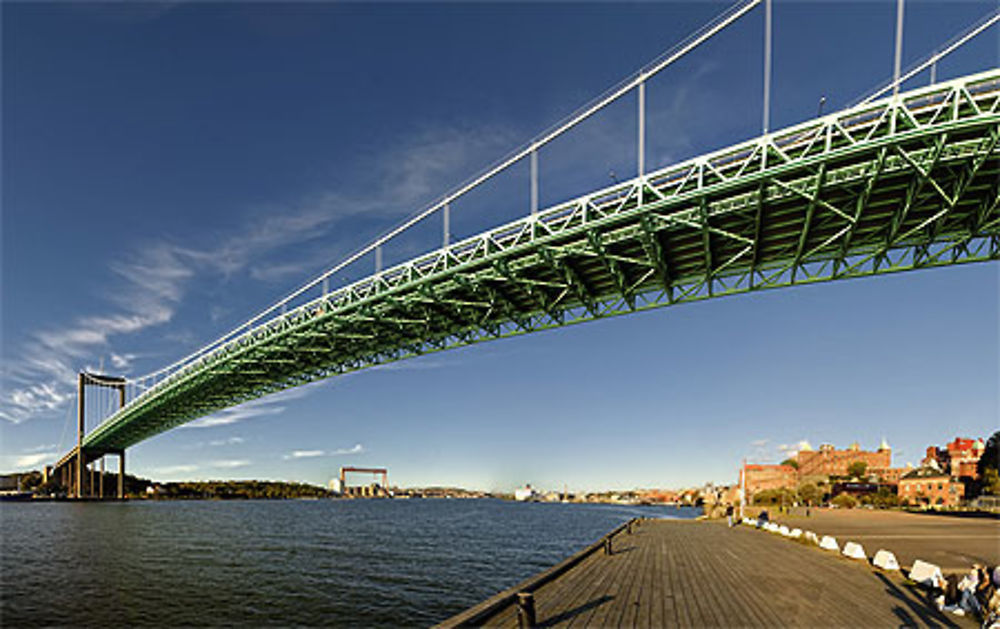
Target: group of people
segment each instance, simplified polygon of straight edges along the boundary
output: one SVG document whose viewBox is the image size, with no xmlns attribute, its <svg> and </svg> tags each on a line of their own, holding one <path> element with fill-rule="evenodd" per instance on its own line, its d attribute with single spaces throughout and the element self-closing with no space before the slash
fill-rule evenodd
<svg viewBox="0 0 1000 629">
<path fill-rule="evenodd" d="M 936 592 L 935 601 L 939 610 L 953 613 L 958 615 L 973 614 L 982 619 L 984 628 L 1000 629 L 1000 565 L 990 569 L 976 563 L 966 575 L 951 574 L 945 577 L 937 577 L 935 585 Z"/>
<path fill-rule="evenodd" d="M 730 528 L 737 524 L 735 507 L 731 504 L 728 504 L 725 510 L 725 514 L 727 519 L 727 523 Z M 761 511 L 758 517 L 758 528 L 769 520 L 769 515 L 767 509 Z"/>
</svg>

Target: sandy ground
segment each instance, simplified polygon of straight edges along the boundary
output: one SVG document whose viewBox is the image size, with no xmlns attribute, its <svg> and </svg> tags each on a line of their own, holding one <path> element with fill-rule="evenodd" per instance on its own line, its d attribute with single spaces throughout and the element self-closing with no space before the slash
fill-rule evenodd
<svg viewBox="0 0 1000 629">
<path fill-rule="evenodd" d="M 773 521 L 835 537 L 842 548 L 844 542 L 853 541 L 860 543 L 870 558 L 879 548 L 894 552 L 901 566 L 908 569 L 916 558 L 939 565 L 945 573 L 964 571 L 976 563 L 992 566 L 1000 564 L 1000 520 L 860 509 L 812 509 L 810 517 L 806 517 L 804 509 L 795 509 L 790 513 L 779 513 L 777 509 L 768 509 Z M 755 516 L 759 509 L 748 509 L 748 515 Z"/>
</svg>

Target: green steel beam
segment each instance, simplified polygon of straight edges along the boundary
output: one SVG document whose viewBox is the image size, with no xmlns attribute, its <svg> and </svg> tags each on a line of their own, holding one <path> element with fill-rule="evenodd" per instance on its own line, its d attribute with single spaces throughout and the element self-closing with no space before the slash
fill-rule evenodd
<svg viewBox="0 0 1000 629">
<path fill-rule="evenodd" d="M 671 305 L 767 289 L 1000 259 L 1000 69 L 917 90 L 818 119 L 588 194 L 417 258 L 334 291 L 306 298 L 267 321 L 224 338 L 205 353 L 144 384 L 143 392 L 84 438 L 88 453 L 117 451 L 197 417 L 302 384 L 422 354 Z"/>
</svg>

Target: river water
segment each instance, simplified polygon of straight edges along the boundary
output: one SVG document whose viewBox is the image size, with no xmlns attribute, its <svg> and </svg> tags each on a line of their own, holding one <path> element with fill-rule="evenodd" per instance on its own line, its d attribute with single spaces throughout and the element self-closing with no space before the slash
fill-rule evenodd
<svg viewBox="0 0 1000 629">
<path fill-rule="evenodd" d="M 497 500 L 417 500 L 293 501 L 180 501 L 112 503 L 8 503 L 0 505 L 0 626 L 255 625 L 426 626 L 445 619 L 546 568 L 591 543 L 622 522 L 637 515 L 688 518 L 698 515 L 693 509 L 509 502 Z"/>
</svg>

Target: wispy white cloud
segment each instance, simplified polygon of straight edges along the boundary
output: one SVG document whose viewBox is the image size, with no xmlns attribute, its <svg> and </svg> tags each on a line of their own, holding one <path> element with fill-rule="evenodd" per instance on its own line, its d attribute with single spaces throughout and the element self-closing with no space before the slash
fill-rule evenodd
<svg viewBox="0 0 1000 629">
<path fill-rule="evenodd" d="M 179 465 L 167 466 L 156 468 L 156 472 L 164 475 L 192 473 L 200 468 L 196 465 L 190 464 L 181 464 Z"/>
<path fill-rule="evenodd" d="M 359 216 L 385 223 L 412 213 L 525 140 L 525 134 L 509 125 L 472 120 L 424 127 L 373 153 L 358 155 L 354 166 L 334 189 L 314 192 L 293 201 L 246 212 L 236 230 L 211 235 L 211 244 L 179 244 L 168 240 L 147 241 L 126 257 L 110 262 L 111 272 L 123 283 L 112 292 L 115 308 L 104 314 L 80 317 L 54 329 L 44 329 L 29 335 L 19 354 L 3 361 L 0 419 L 15 423 L 55 411 L 73 398 L 73 377 L 83 361 L 99 362 L 95 354 L 106 354 L 115 370 L 128 373 L 136 355 L 110 347 L 121 337 L 170 322 L 194 282 L 210 277 L 229 278 L 246 271 L 242 279 L 270 282 L 285 281 L 335 261 L 325 255 L 356 248 L 361 241 L 375 235 L 336 231 L 345 219 Z M 652 100 L 648 113 L 649 126 L 670 143 L 658 142 L 650 160 L 660 166 L 691 150 L 691 118 L 683 112 L 715 104 L 694 99 L 705 90 L 693 88 L 717 67 L 704 61 L 682 80 L 672 84 L 669 100 Z M 587 156 L 589 152 L 572 150 L 573 145 L 599 147 L 608 164 L 631 163 L 631 143 L 621 141 L 623 126 L 631 129 L 632 121 L 620 112 L 609 117 L 600 116 L 572 132 L 582 137 L 570 140 L 570 155 Z M 95 15 L 125 16 L 129 19 L 154 19 L 173 5 L 151 7 L 99 9 Z M 206 419 L 200 426 L 226 425 L 277 410 L 243 410 Z M 315 251 L 288 251 L 288 246 L 322 239 L 324 256 L 317 256 Z M 552 180 L 579 167 L 572 159 L 563 164 L 546 164 Z M 218 322 L 225 313 L 216 305 L 208 305 L 211 321 Z M 187 336 L 186 331 L 168 330 L 164 336 Z M 186 346 L 207 340 L 188 338 Z"/>
<path fill-rule="evenodd" d="M 127 353 L 123 354 L 112 352 L 110 355 L 110 359 L 113 367 L 120 372 L 125 372 L 130 370 L 132 361 L 137 358 L 136 354 Z"/>
<path fill-rule="evenodd" d="M 214 447 L 233 445 L 241 444 L 245 442 L 244 438 L 236 436 L 225 439 L 209 441 L 207 445 Z"/>
<path fill-rule="evenodd" d="M 807 440 L 804 439 L 792 444 L 779 444 L 777 447 L 778 451 L 786 458 L 794 456 L 798 451 L 811 449 L 811 446 Z"/>
<path fill-rule="evenodd" d="M 280 412 L 285 409 L 280 408 L 268 409 L 244 409 L 240 410 L 238 409 L 228 409 L 211 416 L 198 419 L 183 425 L 182 428 L 207 428 L 230 425 L 253 417 L 275 414 Z"/>
<path fill-rule="evenodd" d="M 61 407 L 64 402 L 72 397 L 71 392 L 62 390 L 56 382 L 40 382 L 42 383 L 26 384 L 19 388 L 12 388 L 0 394 L 3 403 L 0 409 L 0 418 L 10 422 L 17 423 L 24 420 L 37 413 L 56 410 Z M 66 370 L 67 381 L 72 381 L 74 371 Z"/>
<path fill-rule="evenodd" d="M 748 459 L 752 461 L 762 463 L 771 462 L 776 463 L 788 458 L 794 457 L 797 452 L 804 449 L 810 449 L 811 447 L 808 441 L 804 439 L 794 443 L 773 443 L 771 439 L 765 438 L 752 440 L 750 443 L 750 449 Z"/>
<path fill-rule="evenodd" d="M 291 460 L 305 458 L 312 458 L 326 456 L 338 456 L 359 454 L 365 452 L 363 445 L 359 443 L 349 448 L 343 448 L 330 451 L 320 450 L 296 450 L 288 454 L 283 455 L 282 459 Z"/>
<path fill-rule="evenodd" d="M 40 464 L 54 461 L 58 457 L 58 453 L 54 451 L 47 451 L 23 455 L 16 458 L 15 465 L 19 468 L 29 468 L 34 467 Z"/>
<path fill-rule="evenodd" d="M 339 449 L 332 452 L 333 455 L 345 455 L 358 454 L 364 452 L 363 446 L 359 443 L 350 448 L 343 449 Z"/>
<path fill-rule="evenodd" d="M 169 323 L 194 282 L 213 277 L 225 280 L 245 271 L 239 278 L 270 282 L 283 281 L 333 262 L 329 252 L 346 251 L 361 245 L 357 232 L 336 232 L 337 225 L 350 217 L 362 215 L 367 219 L 390 220 L 408 215 L 472 173 L 476 164 L 484 164 L 511 147 L 516 136 L 509 128 L 469 127 L 427 128 L 399 140 L 396 145 L 362 159 L 360 168 L 371 179 L 304 197 L 301 201 L 249 211 L 241 228 L 213 238 L 211 246 L 182 245 L 166 240 L 148 241 L 128 255 L 109 264 L 111 272 L 122 282 L 108 295 L 115 308 L 106 314 L 82 316 L 60 327 L 42 329 L 28 335 L 17 356 L 3 360 L 4 387 L 0 394 L 0 419 L 16 423 L 56 410 L 74 397 L 73 380 L 82 363 L 96 363 L 103 354 L 114 369 L 127 374 L 137 355 L 112 347 L 123 337 Z M 196 425 L 203 427 L 232 424 L 254 416 L 279 413 L 279 408 L 243 407 L 209 417 Z M 288 247 L 320 239 L 324 240 L 322 255 L 303 247 L 291 252 Z M 215 321 L 225 314 L 212 304 L 205 307 Z"/>
<path fill-rule="evenodd" d="M 210 462 L 210 466 L 214 468 L 226 469 L 230 469 L 249 466 L 252 462 L 250 460 L 241 459 L 237 460 L 218 460 Z"/>
<path fill-rule="evenodd" d="M 73 398 L 76 372 L 89 360 L 95 362 L 103 352 L 109 351 L 109 362 L 120 372 L 128 372 L 135 354 L 110 350 L 111 339 L 117 336 L 131 334 L 169 321 L 183 293 L 182 284 L 192 276 L 192 271 L 167 249 L 159 246 L 140 249 L 131 259 L 112 263 L 111 269 L 124 283 L 115 291 L 117 311 L 110 314 L 83 316 L 62 328 L 38 330 L 30 334 L 16 357 L 3 360 L 4 391 L 0 394 L 0 418 L 17 423 L 54 410 Z"/>
<path fill-rule="evenodd" d="M 286 407 L 282 404 L 289 401 L 303 397 L 312 391 L 311 387 L 305 386 L 293 389 L 289 389 L 269 396 L 248 402 L 236 407 L 225 409 L 207 417 L 201 418 L 183 425 L 182 428 L 205 428 L 229 425 L 257 417 L 277 415 L 283 413 Z"/>
<path fill-rule="evenodd" d="M 301 278 L 309 266 L 306 262 L 266 265 L 255 265 L 250 268 L 249 274 L 251 278 L 259 281 L 272 282 L 286 280 L 289 278 Z"/>
<path fill-rule="evenodd" d="M 287 460 L 289 459 L 308 458 L 324 456 L 326 451 L 320 450 L 296 450 L 282 457 Z"/>
<path fill-rule="evenodd" d="M 46 451 L 54 451 L 58 448 L 58 444 L 53 443 L 49 444 L 45 444 L 24 449 L 23 452 L 26 453 L 36 453 Z"/>
<path fill-rule="evenodd" d="M 246 440 L 242 437 L 238 436 L 234 436 L 228 438 L 194 442 L 183 446 L 184 449 L 191 450 L 200 449 L 208 447 L 216 448 L 243 444 Z"/>
</svg>

